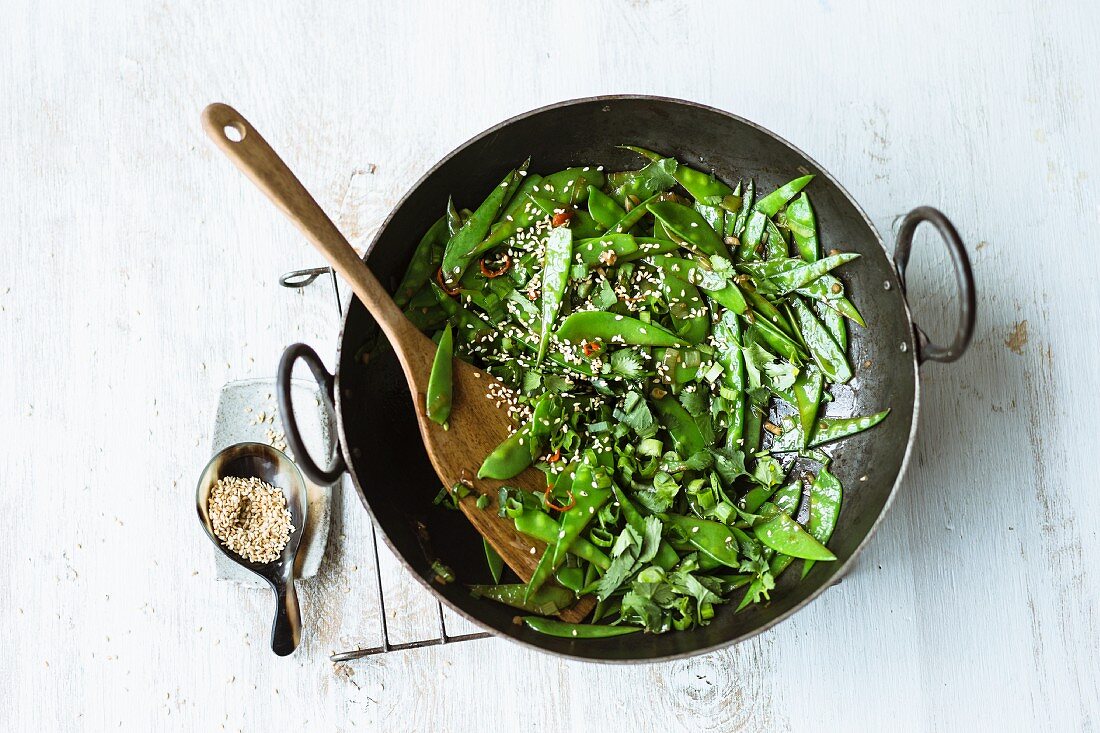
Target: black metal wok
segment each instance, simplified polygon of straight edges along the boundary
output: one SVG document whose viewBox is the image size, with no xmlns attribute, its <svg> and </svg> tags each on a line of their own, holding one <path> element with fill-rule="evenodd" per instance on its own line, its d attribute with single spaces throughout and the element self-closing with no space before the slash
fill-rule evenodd
<svg viewBox="0 0 1100 733">
<path fill-rule="evenodd" d="M 440 485 L 422 447 L 407 385 L 396 359 L 372 319 L 357 300 L 348 307 L 339 344 L 335 378 L 327 373 L 314 352 L 300 343 L 288 348 L 279 367 L 280 393 L 289 397 L 288 382 L 294 362 L 301 357 L 334 398 L 341 452 L 331 467 L 322 470 L 309 457 L 299 435 L 288 398 L 281 405 L 287 436 L 303 471 L 318 483 L 329 483 L 346 470 L 390 547 L 423 584 L 458 613 L 498 634 L 551 653 L 599 661 L 661 660 L 700 653 L 741 641 L 785 619 L 840 578 L 882 518 L 904 472 L 914 441 L 919 401 L 918 367 L 924 360 L 953 361 L 965 351 L 973 330 L 975 311 L 973 279 L 964 247 L 952 224 L 935 209 L 919 208 L 908 214 L 899 233 L 892 264 L 878 232 L 848 193 L 809 157 L 769 131 L 726 112 L 684 101 L 640 96 L 608 96 L 563 102 L 512 118 L 469 140 L 424 175 L 394 209 L 374 240 L 366 261 L 380 280 L 393 286 L 404 272 L 416 243 L 453 194 L 459 205 L 474 206 L 509 168 L 531 155 L 531 170 L 547 172 L 578 165 L 603 165 L 609 170 L 638 166 L 637 156 L 615 147 L 626 142 L 659 151 L 734 183 L 740 177 L 754 176 L 759 190 L 768 191 L 801 173 L 818 174 L 810 189 L 824 248 L 858 252 L 863 257 L 842 271 L 852 298 L 868 321 L 868 328 L 852 327 L 850 357 L 857 373 L 850 384 L 837 390 L 828 415 L 869 414 L 890 406 L 894 411 L 882 425 L 833 446 L 834 470 L 846 487 L 844 503 L 830 546 L 839 561 L 818 564 L 804 581 L 794 571 L 782 575 L 769 603 L 734 614 L 732 605 L 720 607 L 710 626 L 686 632 L 577 641 L 544 636 L 513 623 L 514 610 L 473 597 L 465 589 L 465 583 L 489 581 L 479 538 L 461 514 L 432 506 Z M 962 309 L 955 341 L 948 347 L 933 345 L 913 323 L 905 297 L 905 269 L 915 228 L 924 220 L 936 227 L 952 253 Z M 432 582 L 431 562 L 437 558 L 451 566 L 460 582 L 443 586 Z"/>
</svg>

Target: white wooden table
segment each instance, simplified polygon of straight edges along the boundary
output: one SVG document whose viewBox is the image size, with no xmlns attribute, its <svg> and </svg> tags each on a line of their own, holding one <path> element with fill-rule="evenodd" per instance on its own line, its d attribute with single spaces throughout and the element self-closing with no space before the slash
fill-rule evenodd
<svg viewBox="0 0 1100 733">
<path fill-rule="evenodd" d="M 432 4 L 409 0 L 398 3 L 2 3 L 0 38 L 0 407 L 7 516 L 2 547 L 0 722 L 5 730 L 282 730 L 301 723 L 318 730 L 841 730 L 1095 730 L 1100 724 L 1100 645 L 1095 402 L 1100 394 L 1099 144 L 1098 6 L 1090 2 L 809 2 L 692 4 L 679 1 Z M 290 293 L 275 282 L 281 272 L 318 263 L 296 233 L 200 134 L 199 111 L 208 101 L 229 100 L 256 123 L 360 248 L 413 180 L 461 141 L 509 115 L 563 98 L 626 91 L 678 96 L 728 109 L 771 128 L 806 150 L 842 181 L 884 233 L 911 206 L 931 203 L 951 215 L 970 246 L 979 288 L 980 321 L 972 351 L 956 366 L 926 366 L 920 442 L 899 499 L 852 577 L 780 627 L 726 651 L 671 664 L 610 667 L 561 661 L 494 639 L 331 665 L 331 650 L 377 643 L 369 526 L 354 494 L 340 498 L 326 568 L 300 589 L 310 629 L 298 654 L 278 660 L 266 649 L 269 597 L 219 582 L 192 509 L 193 482 L 208 456 L 216 391 L 227 380 L 271 375 L 284 345 L 306 340 L 331 361 L 339 321 L 324 286 Z M 946 257 L 930 235 L 918 244 L 913 291 L 920 321 L 942 335 L 954 326 L 953 283 Z M 435 603 L 387 557 L 382 565 L 395 641 L 433 633 Z"/>
</svg>

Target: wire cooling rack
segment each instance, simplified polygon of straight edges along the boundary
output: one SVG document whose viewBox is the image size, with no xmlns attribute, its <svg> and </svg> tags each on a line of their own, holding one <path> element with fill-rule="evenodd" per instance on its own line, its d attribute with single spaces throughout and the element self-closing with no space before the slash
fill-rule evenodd
<svg viewBox="0 0 1100 733">
<path fill-rule="evenodd" d="M 385 595 L 382 584 L 377 531 L 372 520 L 370 528 L 376 583 L 375 593 L 379 609 L 381 645 L 367 648 L 362 648 L 334 653 L 329 657 L 332 662 L 344 662 L 374 655 L 398 651 L 486 638 L 491 635 L 485 632 L 471 633 L 451 636 L 447 633 L 445 616 L 442 605 L 436 600 L 439 633 L 437 637 L 427 638 L 410 642 L 394 643 L 390 642 L 386 613 Z M 280 285 L 289 288 L 304 288 L 321 277 L 329 275 L 338 313 L 342 317 L 342 306 L 337 279 L 334 271 L 328 267 L 319 267 L 287 272 L 279 278 Z"/>
</svg>

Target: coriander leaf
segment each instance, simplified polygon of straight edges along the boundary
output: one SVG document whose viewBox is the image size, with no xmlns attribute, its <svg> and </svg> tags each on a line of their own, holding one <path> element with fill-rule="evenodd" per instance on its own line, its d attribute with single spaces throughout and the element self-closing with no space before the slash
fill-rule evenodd
<svg viewBox="0 0 1100 733">
<path fill-rule="evenodd" d="M 645 518 L 644 535 L 640 552 L 638 558 L 638 563 L 646 563 L 653 559 L 657 552 L 661 539 L 663 524 L 657 517 L 651 515 Z"/>
<path fill-rule="evenodd" d="M 701 415 L 708 409 L 709 405 L 707 393 L 701 390 L 693 390 L 689 391 L 685 389 L 680 396 L 680 401 L 685 410 L 693 417 L 697 417 Z"/>
<path fill-rule="evenodd" d="M 628 379 L 636 379 L 641 377 L 645 372 L 643 365 L 642 359 L 633 349 L 621 349 L 612 353 L 610 357 L 610 365 L 613 372 Z"/>
<path fill-rule="evenodd" d="M 782 361 L 772 361 L 764 364 L 763 369 L 773 389 L 780 391 L 790 390 L 793 386 L 798 374 L 798 368 L 788 362 Z"/>
<path fill-rule="evenodd" d="M 714 467 L 722 480 L 727 486 L 731 485 L 736 478 L 747 474 L 745 463 L 745 457 L 742 451 L 736 447 L 711 449 L 715 461 Z"/>
<path fill-rule="evenodd" d="M 620 418 L 622 422 L 634 430 L 637 435 L 642 438 L 648 438 L 657 433 L 658 425 L 645 400 L 638 399 L 631 408 L 625 410 Z"/>
<path fill-rule="evenodd" d="M 764 456 L 758 459 L 752 474 L 753 479 L 763 486 L 770 487 L 775 486 L 782 482 L 785 475 L 782 465 L 774 458 L 770 456 Z"/>
</svg>

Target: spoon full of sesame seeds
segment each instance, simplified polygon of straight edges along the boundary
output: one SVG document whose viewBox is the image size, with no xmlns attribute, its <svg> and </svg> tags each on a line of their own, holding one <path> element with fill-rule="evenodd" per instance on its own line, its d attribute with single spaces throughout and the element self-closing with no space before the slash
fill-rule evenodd
<svg viewBox="0 0 1100 733">
<path fill-rule="evenodd" d="M 279 656 L 290 655 L 297 647 L 301 637 L 301 613 L 294 585 L 295 563 L 305 524 L 307 508 L 305 482 L 297 466 L 281 451 L 262 443 L 246 442 L 227 447 L 212 458 L 199 478 L 196 497 L 199 518 L 209 537 L 225 555 L 263 580 L 275 593 L 276 605 L 271 634 L 271 649 Z"/>
<path fill-rule="evenodd" d="M 229 105 L 214 103 L 202 111 L 202 123 L 209 137 L 298 227 L 345 280 L 382 329 L 395 351 L 407 380 L 426 451 L 444 487 L 451 487 L 458 507 L 507 564 L 526 582 L 532 577 L 546 546 L 519 533 L 510 518 L 498 516 L 497 496 L 504 481 L 477 478 L 483 459 L 515 430 L 507 410 L 496 407 L 501 386 L 493 376 L 461 360 L 453 359 L 452 404 L 446 428 L 430 420 L 425 409 L 436 344 L 411 323 L 339 230 L 278 155 L 247 120 Z M 546 488 L 546 476 L 531 467 L 506 483 L 510 486 L 543 493 Z M 557 614 L 566 621 L 581 621 L 595 605 L 591 595 Z M 464 486 L 470 491 L 454 492 L 454 487 Z"/>
</svg>

